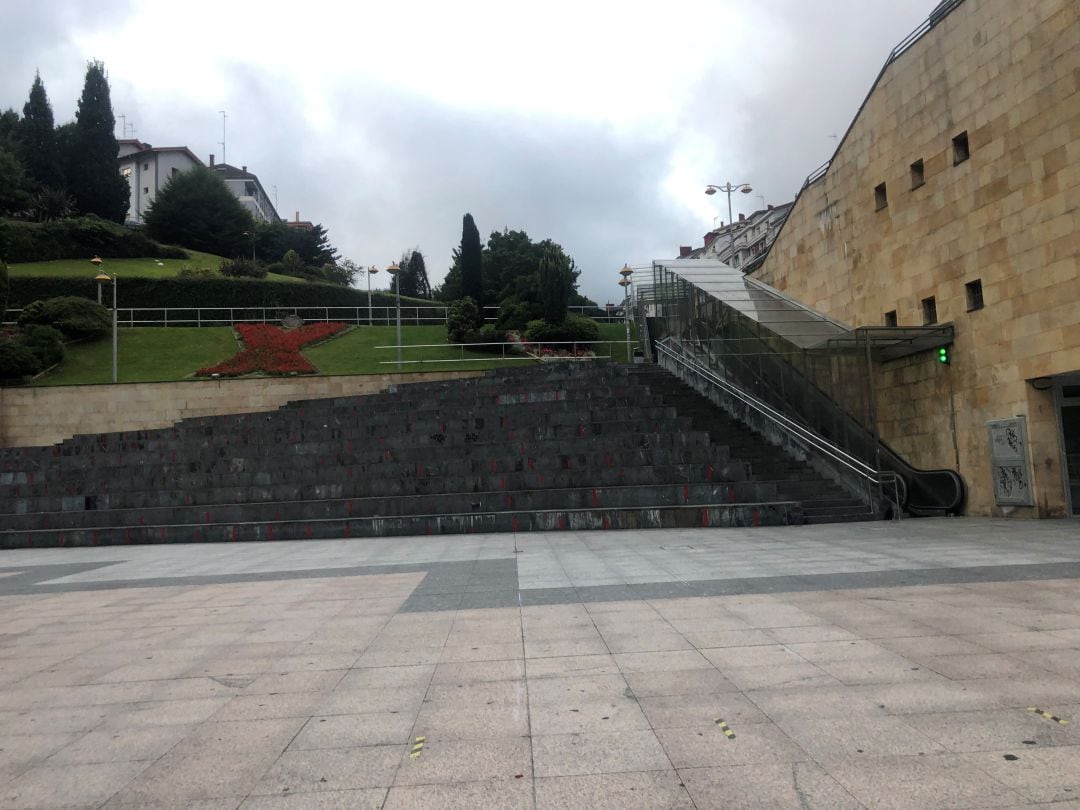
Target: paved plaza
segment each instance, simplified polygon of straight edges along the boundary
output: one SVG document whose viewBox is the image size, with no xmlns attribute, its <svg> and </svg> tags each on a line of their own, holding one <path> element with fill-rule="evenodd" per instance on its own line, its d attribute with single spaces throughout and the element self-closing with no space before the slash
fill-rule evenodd
<svg viewBox="0 0 1080 810">
<path fill-rule="evenodd" d="M 261 808 L 755 808 L 1080 807 L 1080 523 L 937 519 L 768 529 L 563 533 L 6 551 L 0 558 L 0 808 L 76 807 Z"/>
</svg>

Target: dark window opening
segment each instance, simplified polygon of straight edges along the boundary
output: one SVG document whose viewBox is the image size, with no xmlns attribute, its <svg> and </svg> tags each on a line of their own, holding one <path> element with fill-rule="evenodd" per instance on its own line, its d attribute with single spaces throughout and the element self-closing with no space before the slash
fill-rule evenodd
<svg viewBox="0 0 1080 810">
<path fill-rule="evenodd" d="M 884 313 L 884 325 L 888 327 L 895 327 L 898 325 L 897 316 L 897 312 L 895 310 Z"/>
<path fill-rule="evenodd" d="M 952 138 L 953 148 L 954 166 L 967 160 L 970 155 L 967 130 Z"/>
<path fill-rule="evenodd" d="M 911 187 L 913 190 L 925 184 L 924 165 L 923 160 L 920 159 L 911 164 L 910 168 L 911 174 Z"/>
<path fill-rule="evenodd" d="M 933 296 L 921 300 L 923 315 L 923 319 L 924 325 L 930 325 L 937 322 L 936 298 Z"/>
<path fill-rule="evenodd" d="M 971 282 L 965 284 L 966 297 L 967 303 L 967 312 L 983 309 L 984 305 L 982 286 L 980 278 Z"/>
<path fill-rule="evenodd" d="M 881 182 L 874 190 L 876 210 L 880 210 L 888 205 L 887 197 L 886 184 Z"/>
</svg>

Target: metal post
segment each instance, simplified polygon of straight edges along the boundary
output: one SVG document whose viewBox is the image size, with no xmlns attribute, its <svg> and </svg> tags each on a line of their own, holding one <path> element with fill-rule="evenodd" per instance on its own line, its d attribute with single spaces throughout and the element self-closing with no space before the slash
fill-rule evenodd
<svg viewBox="0 0 1080 810">
<path fill-rule="evenodd" d="M 731 196 L 733 189 L 729 181 L 726 188 L 729 211 L 729 230 L 731 254 L 729 258 L 729 265 L 734 267 L 735 251 L 735 246 L 733 222 L 733 213 L 732 209 Z"/>
<path fill-rule="evenodd" d="M 399 372 L 402 366 L 402 345 L 401 322 L 400 285 L 400 270 L 395 276 L 396 306 L 396 325 L 397 347 L 397 363 Z"/>
<path fill-rule="evenodd" d="M 118 279 L 114 270 L 112 278 L 114 288 L 113 305 L 113 332 L 112 355 L 112 380 L 114 384 L 118 382 L 118 324 L 117 320 L 118 316 L 117 303 L 118 294 L 117 289 Z"/>
</svg>

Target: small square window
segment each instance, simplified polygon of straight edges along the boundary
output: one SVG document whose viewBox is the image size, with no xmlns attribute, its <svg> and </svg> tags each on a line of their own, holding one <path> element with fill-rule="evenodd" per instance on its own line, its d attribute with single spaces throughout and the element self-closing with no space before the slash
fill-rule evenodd
<svg viewBox="0 0 1080 810">
<path fill-rule="evenodd" d="M 148 187 L 144 187 L 143 189 L 143 193 L 145 194 L 149 194 L 149 189 Z"/>
<path fill-rule="evenodd" d="M 880 210 L 884 208 L 888 205 L 886 186 L 884 182 L 875 187 L 874 191 L 875 199 L 875 210 Z"/>
<path fill-rule="evenodd" d="M 924 165 L 923 160 L 920 159 L 911 164 L 910 168 L 911 176 L 911 187 L 913 190 L 920 187 L 925 184 Z"/>
<path fill-rule="evenodd" d="M 149 170 L 149 164 L 148 162 L 143 164 L 143 170 Z"/>
<path fill-rule="evenodd" d="M 967 306 L 968 312 L 979 310 L 984 307 L 983 292 L 980 278 L 971 282 L 966 283 L 965 287 Z"/>
<path fill-rule="evenodd" d="M 952 138 L 953 148 L 954 166 L 969 159 L 970 153 L 969 148 L 968 135 L 967 130 Z"/>
<path fill-rule="evenodd" d="M 936 298 L 932 296 L 921 300 L 924 325 L 930 325 L 937 322 Z"/>
<path fill-rule="evenodd" d="M 888 327 L 895 327 L 898 325 L 897 316 L 897 312 L 895 310 L 884 313 L 884 325 Z"/>
</svg>

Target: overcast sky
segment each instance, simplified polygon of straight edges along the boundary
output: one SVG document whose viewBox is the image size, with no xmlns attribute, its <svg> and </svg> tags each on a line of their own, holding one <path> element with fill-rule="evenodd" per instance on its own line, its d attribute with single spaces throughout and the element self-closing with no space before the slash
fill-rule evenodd
<svg viewBox="0 0 1080 810">
<path fill-rule="evenodd" d="M 102 59 L 109 74 L 114 112 L 135 127 L 136 137 L 158 146 L 186 145 L 206 162 L 210 153 L 256 173 L 284 216 L 322 222 L 344 258 L 383 267 L 413 246 L 424 252 L 432 284 L 442 280 L 460 237 L 462 214 L 472 212 L 483 237 L 505 227 L 561 242 L 582 270 L 581 291 L 599 302 L 620 298 L 618 268 L 676 255 L 680 244 L 699 245 L 716 218 L 727 220 L 726 197 L 703 195 L 706 183 L 750 182 L 755 193 L 736 198 L 736 214 L 793 199 L 805 176 L 829 157 L 892 47 L 927 17 L 936 0 L 672 0 L 644 3 L 589 0 L 420 2 L 191 0 L 182 4 L 152 0 L 39 0 L 31 4 L 1 0 L 0 107 L 23 108 L 35 72 L 40 69 L 58 122 L 72 120 L 89 58 Z M 223 149 L 221 109 L 228 115 Z"/>
</svg>

